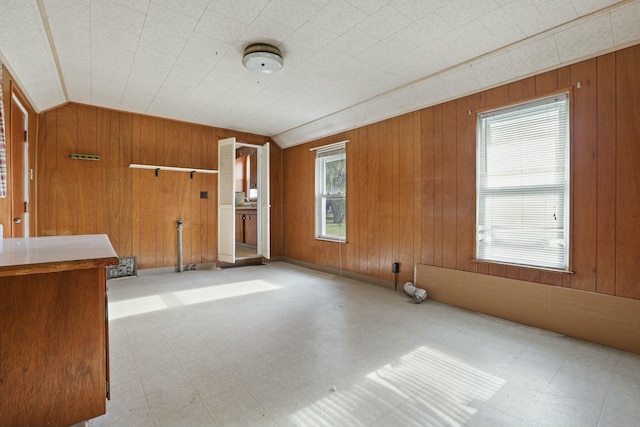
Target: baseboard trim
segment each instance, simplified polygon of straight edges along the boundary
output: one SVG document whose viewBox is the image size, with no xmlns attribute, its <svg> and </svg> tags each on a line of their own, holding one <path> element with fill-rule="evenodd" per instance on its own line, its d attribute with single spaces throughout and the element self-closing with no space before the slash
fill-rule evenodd
<svg viewBox="0 0 640 427">
<path fill-rule="evenodd" d="M 149 268 L 147 269 L 137 270 L 137 275 L 140 276 L 158 275 L 160 274 L 177 273 L 177 266 L 171 266 L 169 267 Z M 196 264 L 196 267 L 195 271 L 200 270 L 214 270 L 218 269 L 218 264 L 214 262 L 215 263 L 208 263 Z M 270 258 L 269 260 L 262 258 L 263 263 L 276 262 L 281 261 L 285 261 L 285 257 L 279 256 Z M 118 280 L 117 278 L 115 279 L 109 279 L 112 280 Z"/>
<path fill-rule="evenodd" d="M 281 261 L 318 271 L 334 275 L 348 278 L 360 281 L 393 290 L 394 288 L 394 283 L 389 281 L 351 272 L 346 271 L 326 266 L 305 262 L 297 259 L 286 257 L 282 257 Z M 401 288 L 400 284 L 398 288 Z"/>
<path fill-rule="evenodd" d="M 418 264 L 415 268 L 416 286 L 426 289 L 429 299 L 455 306 L 518 322 L 631 352 L 640 354 L 640 300 L 631 299 L 518 280 Z"/>
<path fill-rule="evenodd" d="M 163 274 L 174 273 L 178 273 L 178 269 L 175 265 L 170 267 L 165 267 L 153 268 L 138 270 L 137 273 L 138 276 L 146 276 Z M 185 271 L 182 273 L 187 273 L 191 271 L 205 270 L 216 270 L 217 268 L 216 263 L 204 263 L 200 264 L 196 264 L 196 269 L 194 270 Z M 117 279 L 110 279 L 113 280 L 119 280 Z"/>
</svg>

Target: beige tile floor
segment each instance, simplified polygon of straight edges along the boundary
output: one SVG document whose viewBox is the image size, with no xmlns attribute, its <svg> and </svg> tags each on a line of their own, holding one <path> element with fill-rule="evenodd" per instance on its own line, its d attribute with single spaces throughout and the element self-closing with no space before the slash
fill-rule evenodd
<svg viewBox="0 0 640 427">
<path fill-rule="evenodd" d="M 110 319 L 112 400 L 108 402 L 106 415 L 90 421 L 89 426 L 549 426 L 638 426 L 640 415 L 640 356 L 429 301 L 416 305 L 402 293 L 276 261 L 267 265 L 215 271 L 196 271 L 110 280 Z"/>
</svg>

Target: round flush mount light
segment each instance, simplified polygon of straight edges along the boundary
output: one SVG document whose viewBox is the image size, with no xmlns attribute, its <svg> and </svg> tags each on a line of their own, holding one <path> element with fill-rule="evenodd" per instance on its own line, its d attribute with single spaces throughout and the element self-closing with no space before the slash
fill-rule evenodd
<svg viewBox="0 0 640 427">
<path fill-rule="evenodd" d="M 283 65 L 283 60 L 282 55 L 279 49 L 271 45 L 267 44 L 257 43 L 249 46 L 245 49 L 242 61 L 243 65 L 249 70 L 256 73 L 269 74 L 277 71 L 281 69 Z"/>
</svg>

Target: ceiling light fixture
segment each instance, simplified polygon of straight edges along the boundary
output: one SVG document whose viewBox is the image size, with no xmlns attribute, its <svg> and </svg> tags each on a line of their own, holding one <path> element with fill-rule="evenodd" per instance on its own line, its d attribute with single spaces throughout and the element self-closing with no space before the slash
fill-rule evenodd
<svg viewBox="0 0 640 427">
<path fill-rule="evenodd" d="M 249 46 L 245 49 L 242 61 L 243 65 L 249 70 L 256 73 L 269 74 L 277 71 L 281 69 L 283 65 L 283 58 L 279 49 L 269 44 L 257 43 Z"/>
</svg>

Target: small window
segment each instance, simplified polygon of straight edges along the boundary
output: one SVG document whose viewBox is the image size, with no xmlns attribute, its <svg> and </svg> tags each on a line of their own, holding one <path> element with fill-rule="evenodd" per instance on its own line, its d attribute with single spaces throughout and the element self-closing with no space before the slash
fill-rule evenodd
<svg viewBox="0 0 640 427">
<path fill-rule="evenodd" d="M 569 107 L 568 94 L 564 93 L 524 104 L 484 113 L 478 115 L 476 256 L 480 260 L 562 270 L 569 270 Z"/>
<path fill-rule="evenodd" d="M 316 150 L 316 238 L 339 241 L 346 241 L 346 152 L 344 143 Z"/>
</svg>

